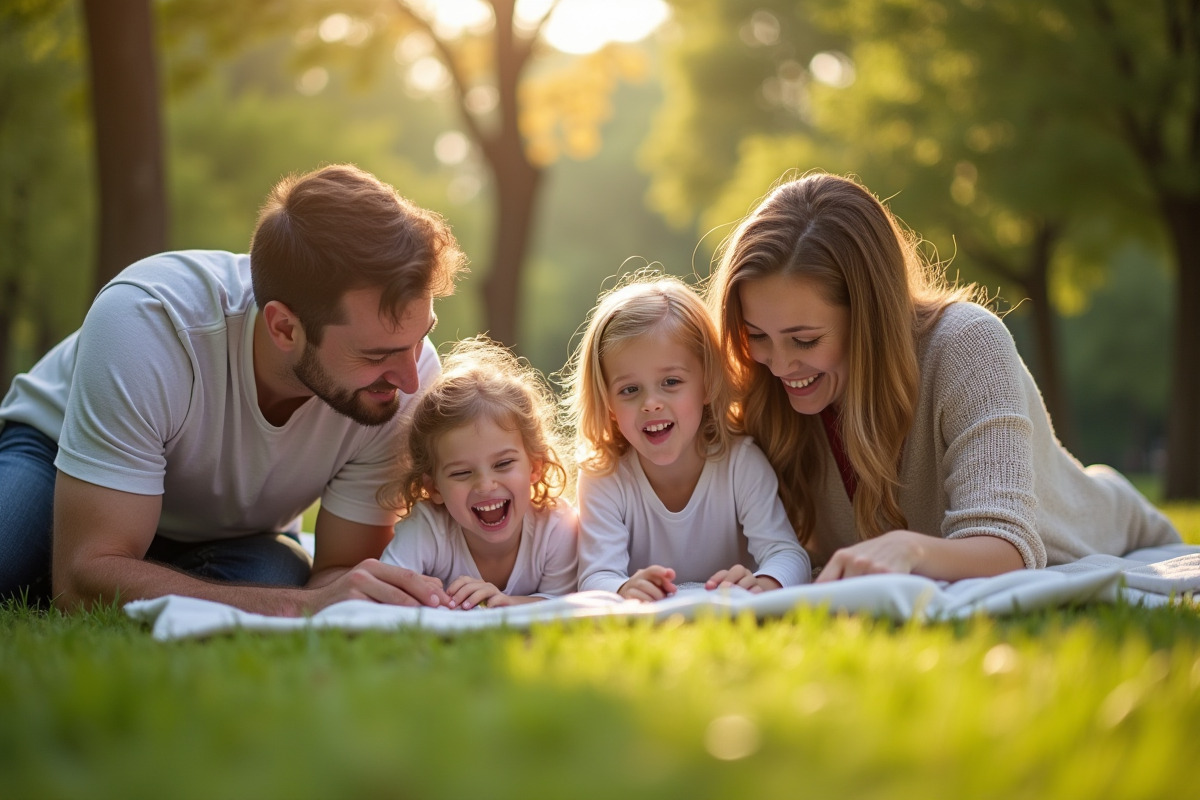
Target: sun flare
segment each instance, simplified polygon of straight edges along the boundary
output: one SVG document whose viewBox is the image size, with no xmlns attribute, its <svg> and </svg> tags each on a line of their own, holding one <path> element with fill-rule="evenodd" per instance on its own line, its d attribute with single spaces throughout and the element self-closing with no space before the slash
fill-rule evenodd
<svg viewBox="0 0 1200 800">
<path fill-rule="evenodd" d="M 633 42 L 643 39 L 659 27 L 669 16 L 669 8 L 665 0 L 561 0 L 542 30 L 543 39 L 558 51 L 574 54 L 594 52 L 610 42 Z M 495 24 L 491 6 L 482 0 L 425 0 L 423 5 L 439 36 L 453 38 L 467 32 L 482 33 Z M 553 0 L 518 0 L 515 11 L 517 27 L 530 31 L 551 6 Z"/>
</svg>

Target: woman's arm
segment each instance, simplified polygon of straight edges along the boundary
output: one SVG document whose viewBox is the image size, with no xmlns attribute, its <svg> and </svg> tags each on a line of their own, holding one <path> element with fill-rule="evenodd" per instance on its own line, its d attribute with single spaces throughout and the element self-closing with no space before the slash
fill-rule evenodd
<svg viewBox="0 0 1200 800">
<path fill-rule="evenodd" d="M 939 580 L 952 581 L 975 577 L 986 577 L 1021 569 L 1026 565 L 1018 549 L 1008 541 L 995 536 L 981 535 L 955 539 L 944 539 L 906 530 L 896 530 L 836 552 L 821 572 L 816 583 L 863 575 L 889 573 L 912 573 Z"/>
<path fill-rule="evenodd" d="M 1046 414 L 1034 385 L 1003 322 L 986 310 L 967 304 L 955 305 L 932 335 L 922 364 L 933 407 L 931 434 L 940 440 L 940 488 L 933 474 L 926 476 L 931 491 L 942 490 L 946 505 L 939 536 L 946 540 L 992 538 L 1006 541 L 1021 554 L 1024 566 L 1032 569 L 1046 566 L 1046 549 L 1037 529 L 1038 498 L 1035 489 L 1035 416 Z"/>
</svg>

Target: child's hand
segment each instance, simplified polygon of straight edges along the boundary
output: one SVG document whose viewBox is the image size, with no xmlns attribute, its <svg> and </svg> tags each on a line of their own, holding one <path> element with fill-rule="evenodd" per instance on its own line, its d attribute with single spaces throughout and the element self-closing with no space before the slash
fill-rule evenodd
<svg viewBox="0 0 1200 800">
<path fill-rule="evenodd" d="M 468 610 L 487 600 L 489 606 L 505 605 L 499 598 L 507 599 L 496 586 L 481 579 L 463 575 L 455 579 L 446 590 L 450 598 L 449 608 L 460 608 L 464 610 Z"/>
<path fill-rule="evenodd" d="M 637 571 L 618 591 L 619 595 L 627 599 L 633 599 L 649 602 L 660 600 L 671 594 L 675 593 L 676 587 L 673 582 L 676 573 L 673 569 L 654 565 Z"/>
<path fill-rule="evenodd" d="M 739 564 L 734 566 L 727 570 L 722 570 L 713 575 L 705 584 L 705 589 L 728 588 L 736 585 L 746 589 L 753 593 L 782 588 L 780 583 L 769 576 L 756 576 L 747 568 Z"/>
<path fill-rule="evenodd" d="M 444 589 L 444 585 L 441 579 L 434 576 L 422 575 L 421 574 L 420 579 L 432 588 L 440 589 Z"/>
</svg>

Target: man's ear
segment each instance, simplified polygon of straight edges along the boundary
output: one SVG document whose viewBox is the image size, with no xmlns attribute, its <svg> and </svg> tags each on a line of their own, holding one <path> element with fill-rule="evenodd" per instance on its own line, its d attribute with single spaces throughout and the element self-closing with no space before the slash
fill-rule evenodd
<svg viewBox="0 0 1200 800">
<path fill-rule="evenodd" d="M 422 479 L 423 485 L 431 500 L 437 504 L 444 504 L 444 500 L 441 494 L 437 489 L 436 484 L 429 475 L 424 475 Z"/>
<path fill-rule="evenodd" d="M 306 343 L 306 337 L 303 327 L 295 313 L 280 301 L 269 301 L 261 311 L 267 333 L 271 340 L 279 350 L 285 353 L 291 353 L 302 352 Z"/>
</svg>

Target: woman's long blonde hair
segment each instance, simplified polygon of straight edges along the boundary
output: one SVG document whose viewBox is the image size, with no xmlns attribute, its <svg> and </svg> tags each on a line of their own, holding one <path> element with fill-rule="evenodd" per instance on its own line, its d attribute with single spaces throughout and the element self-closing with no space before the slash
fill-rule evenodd
<svg viewBox="0 0 1200 800">
<path fill-rule="evenodd" d="M 847 455 L 857 477 L 853 508 L 860 540 L 908 525 L 898 502 L 900 459 L 918 401 L 917 339 L 951 302 L 976 299 L 975 287 L 948 287 L 939 269 L 923 258 L 914 239 L 870 192 L 850 179 L 826 174 L 813 174 L 779 185 L 738 227 L 722 248 L 719 265 L 708 286 L 708 299 L 719 324 L 722 348 L 729 365 L 736 401 L 735 420 L 758 442 L 778 474 L 782 501 L 803 545 L 811 541 L 815 526 L 814 493 L 820 485 L 829 451 L 821 434 L 822 420 L 794 411 L 778 378 L 750 357 L 739 293 L 741 284 L 777 274 L 812 281 L 825 301 L 849 309 L 849 332 L 845 359 L 849 374 L 840 408 L 841 433 Z"/>
<path fill-rule="evenodd" d="M 557 452 L 560 448 L 557 431 L 553 395 L 539 373 L 500 345 L 482 336 L 458 342 L 443 362 L 442 373 L 418 400 L 406 425 L 405 452 L 399 453 L 400 477 L 378 490 L 380 504 L 407 514 L 415 504 L 430 497 L 425 481 L 437 472 L 437 443 L 442 436 L 454 429 L 475 423 L 479 419 L 489 419 L 506 430 L 518 430 L 530 461 L 541 465 L 540 476 L 531 484 L 531 503 L 537 510 L 553 505 L 567 484 L 567 472 Z"/>
<path fill-rule="evenodd" d="M 678 278 L 641 270 L 601 296 L 587 321 L 584 335 L 563 376 L 568 391 L 564 406 L 569 423 L 575 432 L 576 455 L 580 468 L 597 475 L 610 474 L 630 447 L 611 416 L 603 360 L 606 355 L 636 339 L 651 335 L 675 341 L 692 351 L 702 365 L 706 403 L 696 441 L 702 455 L 712 458 L 725 455 L 732 439 L 729 412 L 731 397 L 727 372 L 713 319 L 697 293 Z"/>
</svg>

